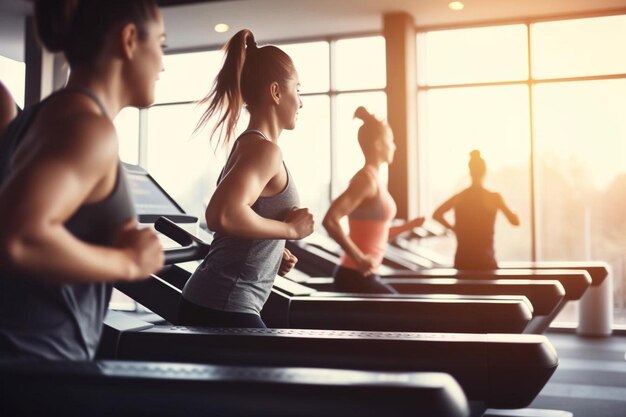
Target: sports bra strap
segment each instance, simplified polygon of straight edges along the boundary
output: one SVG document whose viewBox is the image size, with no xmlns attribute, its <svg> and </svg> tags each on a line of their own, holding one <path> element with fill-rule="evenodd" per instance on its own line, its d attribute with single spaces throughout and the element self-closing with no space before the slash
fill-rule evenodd
<svg viewBox="0 0 626 417">
<path fill-rule="evenodd" d="M 240 137 L 246 134 L 251 133 L 255 133 L 262 137 L 264 139 L 269 141 L 268 137 L 261 131 L 257 129 L 248 129 L 241 133 L 239 136 Z"/>
<path fill-rule="evenodd" d="M 238 137 L 239 138 L 244 135 L 249 133 L 253 133 L 258 135 L 262 137 L 264 139 L 268 141 L 270 141 L 269 140 L 265 134 L 261 131 L 256 129 L 248 129 L 241 133 Z M 226 161 L 225 166 L 227 165 L 230 160 L 231 157 L 234 152 L 235 148 L 235 144 L 233 144 L 233 146 Z"/>
<path fill-rule="evenodd" d="M 87 87 L 73 86 L 75 87 L 66 87 L 61 91 L 67 91 L 80 93 L 87 96 L 93 100 L 99 108 L 102 113 L 105 117 L 110 118 L 106 109 L 101 99 L 97 96 L 93 90 Z"/>
</svg>

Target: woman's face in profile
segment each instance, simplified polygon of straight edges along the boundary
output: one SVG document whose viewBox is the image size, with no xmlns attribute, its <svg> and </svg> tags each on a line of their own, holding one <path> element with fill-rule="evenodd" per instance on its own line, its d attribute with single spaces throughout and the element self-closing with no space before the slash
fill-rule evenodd
<svg viewBox="0 0 626 417">
<path fill-rule="evenodd" d="M 153 103 L 154 97 L 155 84 L 163 70 L 163 51 L 165 39 L 165 33 L 163 19 L 157 8 L 155 19 L 147 23 L 145 27 L 147 34 L 144 38 L 139 40 L 137 50 L 137 60 L 135 77 L 137 81 L 133 83 L 137 88 L 134 105 L 138 107 L 145 107 Z"/>
<path fill-rule="evenodd" d="M 385 136 L 383 140 L 383 146 L 384 158 L 385 162 L 389 163 L 389 164 L 393 162 L 395 154 L 396 148 L 395 142 L 393 136 L 387 127 Z"/>
</svg>

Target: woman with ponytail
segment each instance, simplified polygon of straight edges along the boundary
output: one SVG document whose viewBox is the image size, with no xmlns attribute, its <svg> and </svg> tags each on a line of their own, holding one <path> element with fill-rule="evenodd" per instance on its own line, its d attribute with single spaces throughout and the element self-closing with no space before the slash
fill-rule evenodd
<svg viewBox="0 0 626 417">
<path fill-rule="evenodd" d="M 494 246 L 494 233 L 496 216 L 498 211 L 502 211 L 510 223 L 517 227 L 520 223 L 518 216 L 510 210 L 499 193 L 492 192 L 484 188 L 484 180 L 486 173 L 486 164 L 479 150 L 473 150 L 470 154 L 469 169 L 472 182 L 468 188 L 453 196 L 438 207 L 432 217 L 456 235 L 457 243 L 454 266 L 458 269 L 489 270 L 497 268 Z M 449 223 L 443 215 L 454 208 L 455 218 L 454 224 Z"/>
<path fill-rule="evenodd" d="M 215 232 L 210 252 L 185 285 L 180 308 L 180 319 L 183 324 L 225 327 L 266 327 L 259 314 L 270 293 L 276 273 L 284 275 L 291 269 L 297 260 L 285 247 L 285 239 L 302 239 L 313 232 L 313 219 L 307 208 L 297 208 L 299 200 L 292 178 L 284 163 L 278 141 L 281 131 L 295 127 L 298 110 L 302 107 L 299 92 L 298 74 L 290 57 L 280 49 L 271 45 L 258 47 L 251 31 L 244 29 L 233 36 L 225 46 L 225 60 L 209 94 L 203 101 L 208 107 L 199 123 L 198 129 L 214 118 L 216 122 L 210 139 L 226 145 L 230 145 L 241 110 L 244 104 L 250 115 L 248 127 L 234 142 L 228 159 L 217 181 L 218 185 L 206 209 L 206 221 L 209 228 Z"/>
<path fill-rule="evenodd" d="M 358 132 L 358 141 L 365 158 L 365 164 L 352 178 L 348 187 L 331 205 L 323 221 L 324 226 L 329 234 L 344 250 L 340 265 L 335 269 L 334 282 L 336 291 L 362 293 L 395 293 L 396 291 L 381 282 L 376 272 L 382 261 L 388 240 L 407 230 L 421 225 L 424 221 L 423 217 L 416 218 L 400 226 L 390 227 L 396 213 L 396 205 L 386 186 L 379 178 L 380 165 L 392 163 L 396 147 L 391 129 L 388 125 L 371 114 L 363 107 L 358 107 L 354 116 L 364 122 Z M 349 234 L 345 233 L 340 223 L 343 216 L 348 216 Z"/>
<path fill-rule="evenodd" d="M 144 107 L 152 103 L 155 83 L 162 68 L 163 21 L 154 0 L 35 0 L 34 5 L 37 32 L 41 42 L 50 52 L 63 52 L 71 70 L 67 86 L 22 112 L 9 126 L 1 143 L 0 174 L 0 359 L 20 359 L 88 360 L 94 358 L 114 281 L 143 279 L 162 268 L 163 254 L 157 236 L 149 229 L 139 230 L 118 155 L 118 140 L 112 120 L 124 106 Z"/>
</svg>

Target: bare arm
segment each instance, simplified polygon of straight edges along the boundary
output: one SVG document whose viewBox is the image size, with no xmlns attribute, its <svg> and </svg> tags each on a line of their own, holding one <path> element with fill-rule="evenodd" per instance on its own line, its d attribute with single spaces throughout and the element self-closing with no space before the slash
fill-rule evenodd
<svg viewBox="0 0 626 417">
<path fill-rule="evenodd" d="M 389 231 L 389 235 L 388 239 L 391 240 L 400 234 L 412 229 L 420 226 L 424 223 L 425 219 L 424 217 L 417 217 L 403 224 L 402 225 L 390 227 Z"/>
<path fill-rule="evenodd" d="M 346 254 L 352 258 L 358 266 L 363 265 L 363 272 L 365 276 L 372 265 L 367 268 L 367 254 L 364 254 L 344 231 L 339 221 L 356 209 L 363 200 L 376 194 L 377 190 L 377 184 L 371 177 L 360 170 L 352 180 L 349 186 L 337 199 L 333 201 L 326 214 L 323 221 L 323 225 L 330 236 L 339 244 Z"/>
<path fill-rule="evenodd" d="M 155 234 L 148 230 L 137 231 L 132 219 L 120 229 L 117 247 L 106 247 L 86 243 L 78 239 L 65 228 L 64 224 L 82 204 L 99 201 L 109 195 L 114 186 L 117 169 L 117 142 L 114 129 L 109 121 L 99 116 L 91 115 L 71 123 L 59 124 L 32 153 L 19 160 L 12 175 L 0 192 L 0 269 L 18 275 L 25 275 L 51 283 L 108 282 L 121 279 L 131 280 L 146 277 L 160 268 L 163 261 L 162 251 Z"/>
<path fill-rule="evenodd" d="M 518 215 L 509 209 L 500 193 L 496 193 L 496 199 L 497 207 L 503 212 L 507 219 L 512 225 L 516 226 L 520 226 L 520 221 Z"/>
<path fill-rule="evenodd" d="M 447 221 L 444 216 L 446 212 L 450 210 L 457 204 L 458 194 L 447 200 L 438 207 L 433 214 L 433 219 L 442 224 L 445 228 L 450 230 L 454 230 L 454 226 Z"/>
<path fill-rule="evenodd" d="M 257 214 L 252 207 L 272 178 L 277 176 L 283 171 L 282 154 L 277 146 L 262 139 L 240 138 L 242 142 L 238 144 L 228 170 L 211 198 L 206 211 L 207 226 L 212 230 L 235 236 L 252 239 L 300 239 L 313 233 L 313 221 L 312 216 L 307 209 L 293 210 L 284 222 L 265 218 Z"/>
</svg>

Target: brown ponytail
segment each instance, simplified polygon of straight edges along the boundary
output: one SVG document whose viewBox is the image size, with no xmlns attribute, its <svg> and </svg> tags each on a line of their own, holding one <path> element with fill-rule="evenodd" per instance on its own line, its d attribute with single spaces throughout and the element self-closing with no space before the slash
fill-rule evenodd
<svg viewBox="0 0 626 417">
<path fill-rule="evenodd" d="M 200 104 L 209 103 L 208 108 L 203 114 L 195 129 L 197 131 L 207 124 L 210 119 L 216 115 L 220 118 L 211 132 L 211 140 L 221 125 L 226 125 L 226 135 L 222 138 L 221 133 L 218 139 L 218 146 L 223 139 L 228 144 L 238 121 L 243 101 L 240 82 L 246 55 L 247 45 L 253 45 L 256 49 L 256 43 L 254 36 L 250 30 L 244 29 L 235 34 L 224 46 L 225 58 L 224 63 L 213 83 L 210 93 L 200 101 Z"/>
<path fill-rule="evenodd" d="M 34 11 L 38 36 L 42 44 L 51 52 L 60 52 L 64 50 L 69 29 L 73 20 L 80 0 L 69 0 L 63 1 L 35 1 L 34 7 Z"/>
<path fill-rule="evenodd" d="M 247 105 L 248 109 L 252 109 L 260 104 L 264 89 L 272 82 L 282 82 L 290 78 L 295 70 L 292 60 L 285 52 L 272 45 L 258 47 L 253 34 L 250 30 L 245 29 L 236 33 L 224 46 L 225 58 L 224 63 L 216 78 L 208 95 L 201 100 L 198 104 L 208 104 L 208 108 L 204 112 L 197 125 L 195 131 L 201 130 L 213 117 L 218 117 L 217 124 L 213 127 L 209 139 L 213 141 L 215 134 L 219 129 L 217 145 L 229 143 L 233 136 L 243 105 Z"/>
</svg>

